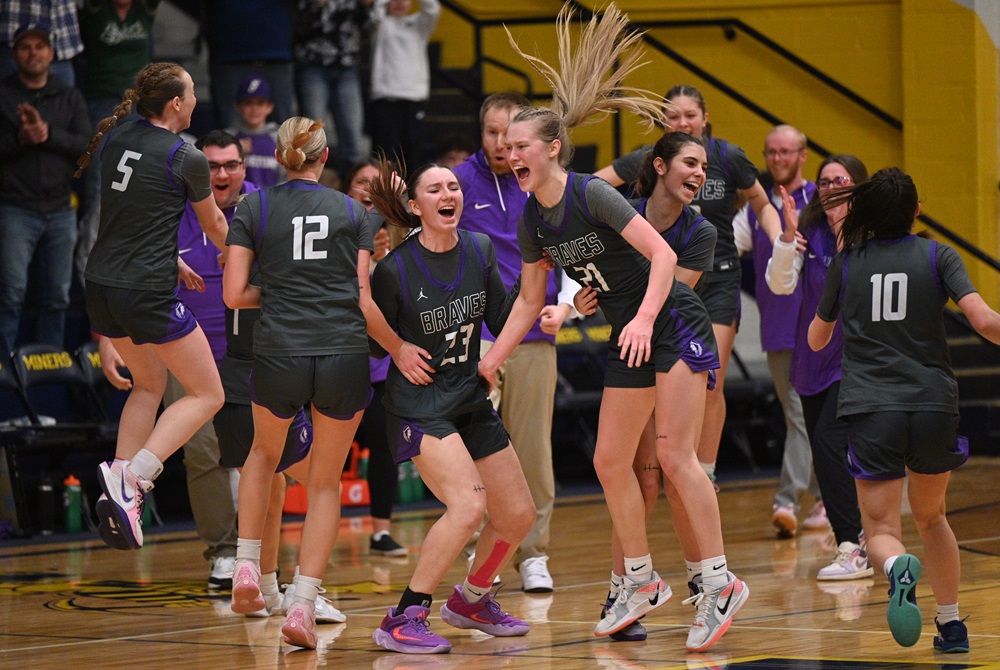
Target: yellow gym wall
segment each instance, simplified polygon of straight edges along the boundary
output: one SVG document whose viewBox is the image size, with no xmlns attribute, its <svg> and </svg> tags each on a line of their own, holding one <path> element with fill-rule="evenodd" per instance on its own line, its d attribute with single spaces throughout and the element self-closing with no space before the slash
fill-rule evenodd
<svg viewBox="0 0 1000 670">
<path fill-rule="evenodd" d="M 913 175 L 924 202 L 925 212 L 995 257 L 998 253 L 998 51 L 976 13 L 952 0 L 845 0 L 835 3 L 817 3 L 812 0 L 620 0 L 618 4 L 638 26 L 658 21 L 734 18 L 742 21 L 903 122 L 903 131 L 899 131 L 737 30 L 735 39 L 728 39 L 720 27 L 650 28 L 647 33 L 785 122 L 793 124 L 829 151 L 856 154 L 873 170 L 896 164 Z M 753 161 L 762 166 L 761 144 L 771 124 L 664 55 L 647 46 L 648 65 L 628 83 L 662 93 L 676 83 L 692 83 L 705 94 L 714 134 L 742 146 Z M 457 0 L 464 10 L 481 19 L 553 18 L 563 4 L 555 0 Z M 471 27 L 446 8 L 435 38 L 443 41 L 442 58 L 445 67 L 470 67 L 474 58 Z M 550 93 L 543 80 L 512 52 L 502 26 L 483 30 L 483 53 L 530 74 L 537 95 Z M 555 33 L 551 22 L 510 27 L 522 49 L 555 62 Z M 599 165 L 614 159 L 611 119 L 574 131 L 576 144 L 597 144 Z M 974 281 L 992 306 L 999 301 L 997 274 L 965 257 Z M 521 80 L 495 67 L 485 66 L 485 90 L 525 89 Z M 653 140 L 631 116 L 622 118 L 622 145 L 625 151 Z M 814 179 L 820 158 L 811 155 L 804 171 Z M 598 10 L 606 3 L 589 1 L 581 3 Z"/>
</svg>

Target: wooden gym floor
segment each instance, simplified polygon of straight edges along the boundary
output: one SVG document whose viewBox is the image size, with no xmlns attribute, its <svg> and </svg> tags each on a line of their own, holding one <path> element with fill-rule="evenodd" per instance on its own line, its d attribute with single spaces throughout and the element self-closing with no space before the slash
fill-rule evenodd
<svg viewBox="0 0 1000 670">
<path fill-rule="evenodd" d="M 106 547 L 92 534 L 73 542 L 0 547 L 0 668 L 374 668 L 458 668 L 462 670 L 604 668 L 627 670 L 674 668 L 949 668 L 1000 668 L 1000 541 L 1000 459 L 974 459 L 953 476 L 948 513 L 962 550 L 961 615 L 969 617 L 971 654 L 937 655 L 932 649 L 934 604 L 927 583 L 918 592 L 925 630 L 917 646 L 902 649 L 893 642 L 885 623 L 886 580 L 881 575 L 865 580 L 820 585 L 813 577 L 834 555 L 832 540 L 819 532 L 788 540 L 775 540 L 769 521 L 775 480 L 725 484 L 719 494 L 730 566 L 749 583 L 752 596 L 726 635 L 705 654 L 686 654 L 683 645 L 693 609 L 680 603 L 686 594 L 683 565 L 662 500 L 651 524 L 651 544 L 656 567 L 675 591 L 671 601 L 645 618 L 649 639 L 639 643 L 618 643 L 592 635 L 609 575 L 609 517 L 600 495 L 559 499 L 553 519 L 549 566 L 557 584 L 554 594 L 545 596 L 522 594 L 518 573 L 508 567 L 499 599 L 507 611 L 534 624 L 527 637 L 504 639 L 452 629 L 438 618 L 437 610 L 464 575 L 465 562 L 459 560 L 437 592 L 431 618 L 433 630 L 448 637 L 455 647 L 450 655 L 418 656 L 389 653 L 375 646 L 370 637 L 388 606 L 396 604 L 416 558 L 390 559 L 368 556 L 369 519 L 362 517 L 345 519 L 325 582 L 327 594 L 348 617 L 347 624 L 319 626 L 320 650 L 299 650 L 280 644 L 280 620 L 247 619 L 230 613 L 226 596 L 206 589 L 207 566 L 194 532 L 150 533 L 141 552 L 120 552 Z M 395 537 L 416 553 L 425 531 L 441 510 L 402 513 L 394 527 Z M 281 565 L 284 576 L 293 574 L 301 523 L 289 523 L 284 527 Z M 909 551 L 924 554 L 908 517 L 903 524 Z"/>
</svg>

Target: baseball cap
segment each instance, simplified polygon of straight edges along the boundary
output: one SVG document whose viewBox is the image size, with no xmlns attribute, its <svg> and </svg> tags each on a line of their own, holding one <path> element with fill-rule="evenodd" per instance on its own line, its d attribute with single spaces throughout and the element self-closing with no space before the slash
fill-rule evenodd
<svg viewBox="0 0 1000 670">
<path fill-rule="evenodd" d="M 47 25 L 30 25 L 29 26 L 19 30 L 15 35 L 12 45 L 15 48 L 23 38 L 30 36 L 38 37 L 45 41 L 51 47 L 51 36 Z"/>
<path fill-rule="evenodd" d="M 244 79 L 239 88 L 237 94 L 237 101 L 241 102 L 245 100 L 254 98 L 267 100 L 273 102 L 270 85 L 264 78 L 256 75 L 253 75 Z"/>
</svg>

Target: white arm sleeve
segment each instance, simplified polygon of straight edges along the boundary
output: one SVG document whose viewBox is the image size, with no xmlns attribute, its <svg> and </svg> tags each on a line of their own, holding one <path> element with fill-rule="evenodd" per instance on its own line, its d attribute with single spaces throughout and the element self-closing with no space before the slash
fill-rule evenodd
<svg viewBox="0 0 1000 670">
<path fill-rule="evenodd" d="M 575 308 L 573 299 L 580 286 L 577 282 L 569 278 L 561 267 L 557 266 L 553 271 L 561 274 L 561 282 L 556 304 L 565 304 L 569 305 L 571 309 L 566 319 L 575 319 L 583 317 Z"/>
<path fill-rule="evenodd" d="M 766 282 L 771 291 L 777 295 L 787 295 L 793 293 L 798 283 L 804 260 L 803 255 L 795 250 L 797 245 L 795 241 L 788 243 L 782 241 L 780 237 L 775 240 L 771 257 L 768 262 L 765 275 Z"/>
<path fill-rule="evenodd" d="M 733 225 L 735 241 L 739 254 L 742 255 L 752 250 L 753 246 L 753 238 L 748 219 L 748 209 L 749 205 L 744 205 L 736 214 L 733 219 Z"/>
</svg>

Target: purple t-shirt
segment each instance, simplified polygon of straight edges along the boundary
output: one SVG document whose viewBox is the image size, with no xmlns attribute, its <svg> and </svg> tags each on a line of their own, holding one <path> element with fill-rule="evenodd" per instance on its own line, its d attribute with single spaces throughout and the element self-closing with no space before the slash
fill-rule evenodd
<svg viewBox="0 0 1000 670">
<path fill-rule="evenodd" d="M 812 351 L 808 344 L 808 330 L 823 294 L 827 270 L 837 252 L 836 238 L 824 219 L 808 231 L 802 231 L 808 242 L 799 285 L 802 290 L 802 301 L 798 314 L 795 345 L 793 350 L 790 374 L 792 385 L 799 394 L 805 396 L 816 395 L 841 379 L 841 362 L 844 340 L 843 330 L 839 319 L 836 324 L 829 344 L 819 352 Z"/>
<path fill-rule="evenodd" d="M 178 237 L 178 250 L 181 258 L 204 280 L 206 290 L 202 293 L 188 289 L 181 283 L 177 289 L 177 296 L 192 312 L 205 333 L 217 363 L 221 360 L 226 351 L 225 318 L 225 307 L 222 295 L 222 271 L 218 262 L 219 251 L 203 232 L 190 202 L 188 202 L 180 223 Z M 258 186 L 246 180 L 240 194 L 244 194 L 259 190 Z M 236 208 L 235 204 L 222 210 L 228 223 L 233 217 Z"/>
<path fill-rule="evenodd" d="M 790 295 L 775 295 L 768 286 L 765 279 L 766 268 L 772 252 L 772 245 L 767 235 L 760 225 L 754 210 L 748 206 L 747 215 L 752 237 L 756 295 L 760 316 L 760 332 L 762 351 L 781 351 L 794 349 L 796 336 L 796 323 L 802 299 L 802 283 L 798 284 Z M 812 197 L 817 187 L 813 182 L 806 181 L 803 186 L 792 194 L 796 207 L 800 211 Z M 782 209 L 778 209 L 781 220 L 782 230 L 784 230 L 784 218 Z"/>
<path fill-rule="evenodd" d="M 505 285 L 509 291 L 521 273 L 521 255 L 516 230 L 529 195 L 520 190 L 514 175 L 495 175 L 489 168 L 481 149 L 454 169 L 462 188 L 464 197 L 464 210 L 459 224 L 462 229 L 487 234 L 496 249 L 499 270 Z M 557 304 L 558 289 L 556 272 L 548 272 L 545 305 Z M 539 319 L 522 341 L 526 342 L 543 340 L 554 344 L 554 336 L 542 333 Z M 482 337 L 486 341 L 495 341 L 495 334 L 490 334 L 484 323 Z"/>
</svg>

